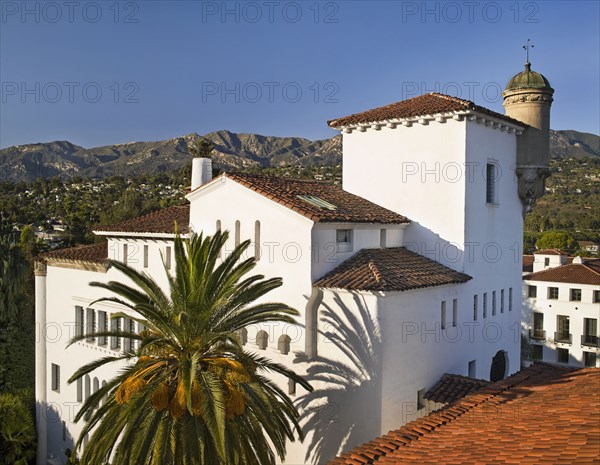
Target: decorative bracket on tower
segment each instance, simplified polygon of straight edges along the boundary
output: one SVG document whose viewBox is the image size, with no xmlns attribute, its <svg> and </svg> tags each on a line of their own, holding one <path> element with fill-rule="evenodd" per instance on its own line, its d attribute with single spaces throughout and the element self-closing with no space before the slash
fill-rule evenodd
<svg viewBox="0 0 600 465">
<path fill-rule="evenodd" d="M 518 179 L 518 194 L 521 200 L 523 207 L 522 213 L 523 219 L 531 211 L 535 201 L 545 193 L 545 180 L 550 176 L 550 170 L 548 166 L 530 165 L 521 165 L 516 167 L 516 175 Z"/>
</svg>

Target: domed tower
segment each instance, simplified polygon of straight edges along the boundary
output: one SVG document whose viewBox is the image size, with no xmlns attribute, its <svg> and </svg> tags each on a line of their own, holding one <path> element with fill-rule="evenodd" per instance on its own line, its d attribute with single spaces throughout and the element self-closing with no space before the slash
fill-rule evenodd
<svg viewBox="0 0 600 465">
<path fill-rule="evenodd" d="M 549 176 L 550 140 L 550 108 L 553 101 L 554 90 L 547 79 L 541 74 L 531 70 L 531 64 L 527 58 L 524 71 L 514 76 L 509 82 L 503 93 L 505 111 L 506 115 L 530 125 L 518 139 L 517 146 L 517 163 L 516 172 L 518 179 L 519 196 L 523 204 L 523 217 L 530 211 L 535 200 L 543 195 L 545 190 L 545 179 Z"/>
</svg>

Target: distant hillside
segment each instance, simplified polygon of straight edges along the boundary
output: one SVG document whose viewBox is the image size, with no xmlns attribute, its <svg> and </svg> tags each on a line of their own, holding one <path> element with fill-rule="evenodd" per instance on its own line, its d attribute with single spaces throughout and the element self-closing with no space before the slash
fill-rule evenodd
<svg viewBox="0 0 600 465">
<path fill-rule="evenodd" d="M 162 141 L 150 142 L 134 142 L 86 149 L 66 141 L 61 141 L 15 146 L 0 150 L 0 180 L 30 181 L 43 177 L 59 177 L 65 179 L 75 176 L 105 177 L 114 175 L 129 176 L 144 174 L 153 174 L 179 169 L 190 162 L 189 148 L 201 137 L 195 133 Z M 223 130 L 205 135 L 215 144 L 214 160 L 217 167 L 228 169 L 241 169 L 253 167 L 277 167 L 293 165 L 307 166 L 340 164 L 342 159 L 342 141 L 339 135 L 330 139 L 313 141 L 296 137 L 275 137 L 252 134 L 238 134 Z M 551 158 L 600 157 L 600 136 L 569 130 L 551 132 Z"/>
</svg>

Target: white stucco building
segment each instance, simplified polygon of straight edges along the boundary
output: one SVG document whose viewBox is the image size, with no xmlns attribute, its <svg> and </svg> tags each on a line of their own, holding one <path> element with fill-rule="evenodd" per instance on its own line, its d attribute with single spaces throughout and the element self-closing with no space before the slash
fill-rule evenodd
<svg viewBox="0 0 600 465">
<path fill-rule="evenodd" d="M 242 336 L 248 350 L 259 351 L 307 376 L 316 390 L 311 394 L 275 378 L 307 413 L 307 406 L 321 406 L 303 419 L 307 435 L 303 444 L 290 444 L 286 464 L 321 463 L 350 448 L 424 414 L 424 395 L 446 372 L 495 381 L 519 370 L 522 209 L 534 194 L 522 195 L 523 179 L 515 177 L 515 166 L 521 166 L 517 140 L 532 126 L 466 101 L 441 94 L 431 94 L 328 122 L 343 133 L 344 188 L 321 182 L 242 174 L 224 174 L 212 180 L 208 161 L 194 160 L 189 206 L 175 207 L 96 231 L 106 243 L 47 253 L 36 265 L 36 318 L 44 336 L 37 345 L 37 389 L 39 442 L 38 464 L 60 463 L 82 426 L 71 422 L 82 401 L 115 374 L 108 366 L 76 386 L 65 383 L 77 368 L 99 357 L 135 348 L 122 339 L 81 341 L 66 349 L 70 336 L 100 327 L 131 325 L 128 319 L 110 320 L 111 313 L 123 310 L 105 302 L 89 305 L 104 293 L 87 283 L 122 279 L 107 259 L 124 261 L 166 282 L 160 256 L 170 264 L 175 220 L 182 233 L 230 231 L 229 251 L 242 240 L 251 239 L 258 273 L 282 277 L 284 285 L 266 297 L 287 303 L 301 311 L 298 325 L 268 325 L 248 329 Z M 345 374 L 334 381 L 325 377 L 342 366 Z M 338 345 L 350 343 L 350 359 Z"/>
<path fill-rule="evenodd" d="M 598 322 L 600 318 L 600 259 L 588 259 L 577 257 L 570 259 L 558 250 L 542 250 L 534 254 L 533 272 L 523 276 L 523 319 L 525 334 L 531 344 L 531 359 L 580 367 L 599 367 L 600 353 Z"/>
</svg>

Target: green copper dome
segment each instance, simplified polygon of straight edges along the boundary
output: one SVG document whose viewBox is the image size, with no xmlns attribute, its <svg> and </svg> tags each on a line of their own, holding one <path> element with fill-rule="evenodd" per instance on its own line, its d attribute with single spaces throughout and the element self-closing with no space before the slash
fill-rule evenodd
<svg viewBox="0 0 600 465">
<path fill-rule="evenodd" d="M 524 71 L 516 75 L 511 79 L 506 87 L 504 92 L 520 89 L 546 89 L 552 92 L 554 92 L 548 80 L 541 74 L 531 70 L 531 64 L 527 61 Z"/>
</svg>

